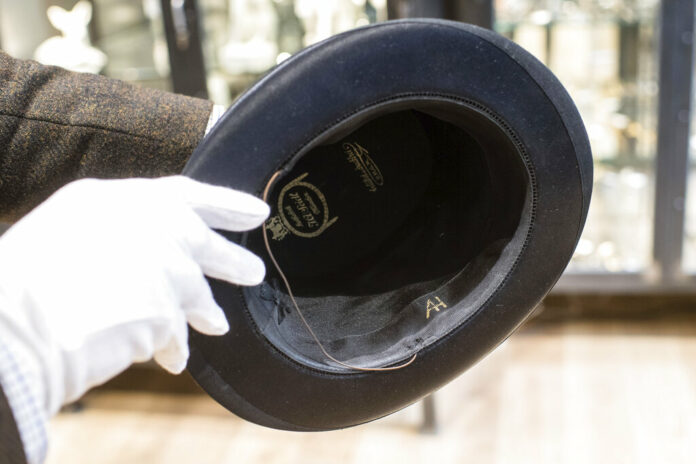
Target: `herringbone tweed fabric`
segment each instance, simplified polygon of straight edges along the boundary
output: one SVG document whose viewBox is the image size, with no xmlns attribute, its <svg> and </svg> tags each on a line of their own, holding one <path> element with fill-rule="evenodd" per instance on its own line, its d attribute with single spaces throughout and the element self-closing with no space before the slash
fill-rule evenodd
<svg viewBox="0 0 696 464">
<path fill-rule="evenodd" d="M 79 178 L 90 177 L 105 178 L 154 177 L 179 173 L 202 137 L 212 108 L 211 102 L 151 89 L 140 88 L 124 82 L 96 75 L 70 72 L 60 68 L 41 65 L 37 62 L 17 60 L 0 51 L 0 222 L 14 222 L 64 184 Z"/>
</svg>

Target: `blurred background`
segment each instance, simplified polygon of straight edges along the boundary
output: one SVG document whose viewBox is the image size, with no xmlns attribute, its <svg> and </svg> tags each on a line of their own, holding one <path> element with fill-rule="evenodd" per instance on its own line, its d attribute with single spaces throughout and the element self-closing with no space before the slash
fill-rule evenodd
<svg viewBox="0 0 696 464">
<path fill-rule="evenodd" d="M 594 193 L 586 228 L 566 273 L 532 320 L 487 359 L 426 401 L 389 418 L 348 431 L 306 435 L 272 431 L 242 422 L 216 405 L 186 377 L 170 378 L 151 368 L 132 369 L 54 420 L 50 463 L 387 462 L 612 462 L 694 462 L 696 451 L 696 131 L 692 108 L 694 3 L 690 0 L 87 0 L 0 0 L 0 47 L 11 55 L 213 100 L 227 107 L 265 72 L 303 48 L 344 30 L 399 17 L 436 17 L 468 22 L 492 29 L 522 45 L 556 73 L 577 104 L 591 140 L 595 164 Z"/>
</svg>

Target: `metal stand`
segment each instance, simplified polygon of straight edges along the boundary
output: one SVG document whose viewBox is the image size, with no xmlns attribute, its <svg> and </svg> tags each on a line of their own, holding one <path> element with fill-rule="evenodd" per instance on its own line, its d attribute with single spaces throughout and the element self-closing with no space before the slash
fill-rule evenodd
<svg viewBox="0 0 696 464">
<path fill-rule="evenodd" d="M 691 93 L 694 44 L 694 2 L 689 0 L 662 1 L 661 13 L 659 87 L 658 130 L 657 153 L 655 181 L 654 258 L 663 281 L 669 284 L 682 277 L 682 255 L 684 232 L 689 150 L 689 128 L 691 117 Z"/>
<path fill-rule="evenodd" d="M 438 430 L 438 425 L 437 421 L 435 397 L 434 394 L 426 396 L 422 401 L 423 411 L 423 421 L 420 430 L 421 433 L 426 434 L 436 434 Z"/>
<path fill-rule="evenodd" d="M 492 28 L 494 15 L 493 0 L 388 0 L 387 5 L 389 18 L 392 19 L 412 17 L 418 17 L 441 18 L 465 22 L 487 28 Z"/>
<path fill-rule="evenodd" d="M 200 98 L 208 98 L 205 67 L 201 41 L 198 8 L 196 0 L 161 0 L 166 39 L 168 47 L 173 87 L 173 92 Z"/>
</svg>

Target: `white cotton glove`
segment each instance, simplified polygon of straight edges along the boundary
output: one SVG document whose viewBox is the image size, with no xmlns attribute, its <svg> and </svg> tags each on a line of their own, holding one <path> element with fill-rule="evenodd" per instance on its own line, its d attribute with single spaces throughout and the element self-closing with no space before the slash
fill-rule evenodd
<svg viewBox="0 0 696 464">
<path fill-rule="evenodd" d="M 49 417 L 64 404 L 78 398 L 90 388 L 106 381 L 135 363 L 153 358 L 168 371 L 179 374 L 185 367 L 188 357 L 188 324 L 204 334 L 221 335 L 230 330 L 224 314 L 214 300 L 203 274 L 239 285 L 257 285 L 264 279 L 264 264 L 257 256 L 224 238 L 209 228 L 243 231 L 258 227 L 269 215 L 269 207 L 256 197 L 226 188 L 203 184 L 181 176 L 159 179 L 81 180 L 65 186 L 12 227 L 0 239 L 0 336 L 31 374 L 30 385 Z"/>
</svg>

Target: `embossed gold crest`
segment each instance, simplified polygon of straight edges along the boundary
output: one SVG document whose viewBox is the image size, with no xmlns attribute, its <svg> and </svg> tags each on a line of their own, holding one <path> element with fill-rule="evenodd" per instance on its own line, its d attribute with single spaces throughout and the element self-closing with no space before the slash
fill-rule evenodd
<svg viewBox="0 0 696 464">
<path fill-rule="evenodd" d="M 288 230 L 283 223 L 279 215 L 275 215 L 268 219 L 266 223 L 266 227 L 272 234 L 272 239 L 278 241 L 282 240 L 288 234 Z"/>
<path fill-rule="evenodd" d="M 328 203 L 324 195 L 315 185 L 302 180 L 307 177 L 309 173 L 304 173 L 283 187 L 278 198 L 278 214 L 286 230 L 297 236 L 305 238 L 317 237 L 338 220 L 338 216 L 330 219 Z M 275 224 L 280 234 L 279 240 L 286 235 L 280 231 L 280 226 Z"/>
</svg>

